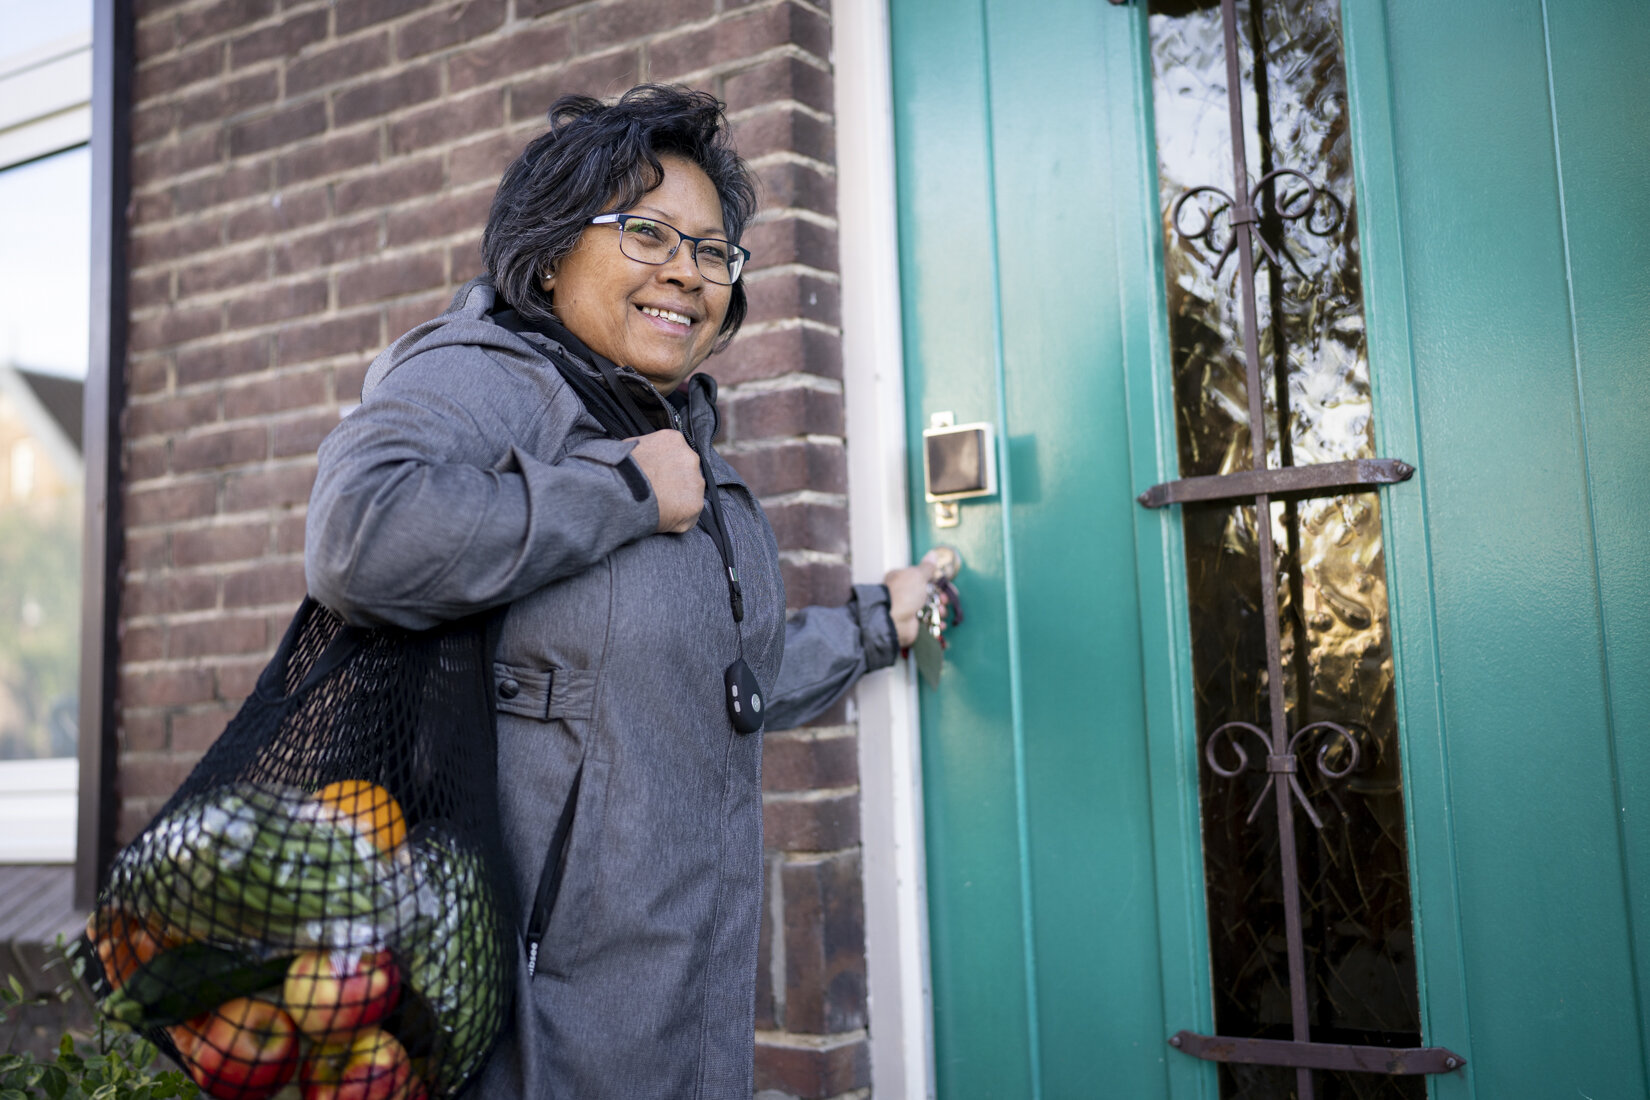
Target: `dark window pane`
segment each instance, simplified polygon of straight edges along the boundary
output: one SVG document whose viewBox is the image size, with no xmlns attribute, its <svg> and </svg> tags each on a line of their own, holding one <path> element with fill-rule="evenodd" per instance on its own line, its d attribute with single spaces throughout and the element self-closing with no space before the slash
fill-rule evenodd
<svg viewBox="0 0 1650 1100">
<path fill-rule="evenodd" d="M 1290 730 L 1329 719 L 1355 730 L 1365 761 L 1347 781 L 1324 782 L 1304 751 L 1301 778 L 1325 828 L 1296 813 L 1312 1038 L 1319 1042 L 1417 1046 L 1420 1032 L 1378 496 L 1361 494 L 1272 504 L 1273 562 L 1260 563 L 1254 507 L 1188 506 L 1183 510 L 1200 737 L 1233 719 L 1268 725 L 1267 660 L 1259 569 L 1276 570 L 1284 689 Z M 1327 193 L 1305 218 L 1281 216 L 1304 209 L 1310 193 L 1292 176 L 1256 196 L 1262 233 L 1280 262 L 1259 262 L 1256 283 L 1268 466 L 1301 465 L 1375 456 L 1337 0 L 1269 0 L 1264 6 L 1238 3 L 1246 159 L 1252 183 L 1278 168 L 1298 169 Z M 1151 4 L 1154 97 L 1181 476 L 1232 473 L 1252 466 L 1237 256 L 1219 259 L 1232 227 L 1218 196 L 1198 195 L 1174 222 L 1173 207 L 1188 187 L 1233 187 L 1224 49 L 1219 5 L 1183 2 Z M 1216 1024 L 1219 1034 L 1292 1038 L 1276 816 L 1269 800 L 1252 825 L 1246 819 L 1266 780 L 1262 771 L 1224 779 L 1203 764 L 1200 777 Z M 1424 1098 L 1425 1079 L 1319 1073 L 1319 1097 Z M 1293 1070 L 1222 1066 L 1221 1093 L 1226 1099 L 1293 1096 Z M 1214 218 L 1208 238 L 1186 240 L 1176 228 L 1196 233 L 1206 215 Z"/>
</svg>

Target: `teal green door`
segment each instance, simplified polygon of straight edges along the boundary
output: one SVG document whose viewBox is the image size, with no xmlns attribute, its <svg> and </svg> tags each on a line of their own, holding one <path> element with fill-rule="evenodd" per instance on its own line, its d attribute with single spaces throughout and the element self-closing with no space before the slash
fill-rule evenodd
<svg viewBox="0 0 1650 1100">
<path fill-rule="evenodd" d="M 1379 491 L 1380 580 L 1386 586 L 1420 1041 L 1464 1054 L 1465 1068 L 1427 1080 L 1426 1095 L 1494 1100 L 1650 1096 L 1650 553 L 1650 152 L 1650 6 L 1631 0 L 1345 0 L 1342 13 L 1376 452 L 1416 465 L 1412 480 Z M 937 1094 L 950 1098 L 1238 1096 L 1213 1067 L 1166 1046 L 1175 1030 L 1216 1031 L 1200 788 L 1199 700 L 1181 507 L 1149 512 L 1134 501 L 1146 487 L 1182 476 L 1157 174 L 1148 12 L 1095 0 L 890 0 L 911 474 L 921 486 L 920 433 L 936 411 L 999 426 L 999 495 L 962 503 L 959 527 L 940 530 L 923 504 L 912 506 L 915 545 L 951 542 L 964 552 L 967 623 L 954 634 L 941 687 L 922 694 L 922 727 Z"/>
</svg>

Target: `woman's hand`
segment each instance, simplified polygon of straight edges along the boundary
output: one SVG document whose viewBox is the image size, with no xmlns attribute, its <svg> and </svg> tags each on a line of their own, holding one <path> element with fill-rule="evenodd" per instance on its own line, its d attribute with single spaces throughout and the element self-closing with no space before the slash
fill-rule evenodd
<svg viewBox="0 0 1650 1100">
<path fill-rule="evenodd" d="M 705 485 L 698 456 L 680 432 L 666 429 L 636 438 L 631 456 L 651 485 L 658 504 L 659 518 L 657 530 L 661 533 L 683 533 L 693 528 L 704 506 Z"/>
<path fill-rule="evenodd" d="M 919 628 L 918 613 L 927 601 L 928 585 L 935 577 L 935 564 L 926 557 L 916 565 L 891 570 L 885 575 L 883 583 L 888 588 L 890 596 L 889 612 L 896 629 L 900 647 L 908 647 L 916 640 Z"/>
</svg>

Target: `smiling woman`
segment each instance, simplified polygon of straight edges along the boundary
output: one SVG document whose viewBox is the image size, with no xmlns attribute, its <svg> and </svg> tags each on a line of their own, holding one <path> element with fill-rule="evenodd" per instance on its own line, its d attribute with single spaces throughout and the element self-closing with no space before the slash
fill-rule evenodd
<svg viewBox="0 0 1650 1100">
<path fill-rule="evenodd" d="M 795 726 L 830 707 L 867 671 L 890 664 L 914 635 L 928 567 L 894 570 L 884 584 L 855 587 L 844 606 L 807 608 L 787 618 L 775 536 L 749 487 L 711 444 L 718 431 L 715 381 L 696 370 L 737 331 L 746 309 L 739 238 L 755 211 L 753 182 L 729 144 L 720 103 L 705 93 L 645 85 L 610 103 L 568 96 L 551 109 L 551 125 L 504 173 L 482 242 L 489 274 L 460 289 L 448 312 L 399 338 L 369 369 L 361 404 L 324 443 L 307 522 L 306 569 L 312 594 L 352 622 L 420 628 L 492 607 L 507 606 L 496 656 L 500 797 L 519 931 L 517 1014 L 476 1088 L 486 1096 L 671 1097 L 746 1100 L 752 1095 L 756 961 L 762 882 L 761 729 Z"/>
</svg>

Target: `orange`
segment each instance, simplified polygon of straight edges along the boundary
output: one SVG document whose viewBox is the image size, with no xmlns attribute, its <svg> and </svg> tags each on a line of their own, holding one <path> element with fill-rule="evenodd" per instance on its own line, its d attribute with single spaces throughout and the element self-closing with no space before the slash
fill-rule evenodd
<svg viewBox="0 0 1650 1100">
<path fill-rule="evenodd" d="M 316 801 L 332 809 L 368 838 L 379 851 L 386 853 L 394 851 L 405 842 L 407 830 L 403 812 L 394 797 L 382 787 L 365 780 L 342 780 L 323 787 L 314 796 Z"/>
</svg>

